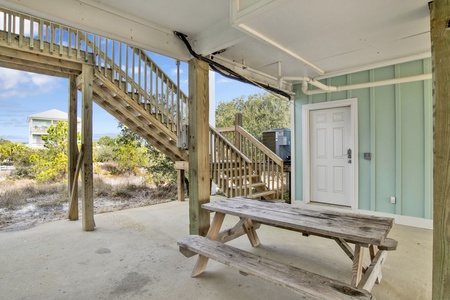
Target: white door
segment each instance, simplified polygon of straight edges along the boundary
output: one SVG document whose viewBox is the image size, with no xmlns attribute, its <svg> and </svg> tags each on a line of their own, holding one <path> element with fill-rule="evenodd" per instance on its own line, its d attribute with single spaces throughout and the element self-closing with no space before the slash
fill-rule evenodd
<svg viewBox="0 0 450 300">
<path fill-rule="evenodd" d="M 310 197 L 310 201 L 346 206 L 353 206 L 353 163 L 354 155 L 352 147 L 353 143 L 351 125 L 351 110 L 349 106 L 326 109 L 311 110 L 309 118 L 310 122 L 310 180 L 311 186 Z"/>
</svg>

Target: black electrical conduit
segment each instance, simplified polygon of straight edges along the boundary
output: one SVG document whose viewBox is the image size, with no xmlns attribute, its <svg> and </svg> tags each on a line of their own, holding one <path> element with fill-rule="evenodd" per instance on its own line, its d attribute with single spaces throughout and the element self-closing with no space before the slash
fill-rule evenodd
<svg viewBox="0 0 450 300">
<path fill-rule="evenodd" d="M 271 86 L 270 85 L 261 83 L 256 81 L 252 81 L 248 79 L 236 72 L 227 67 L 226 67 L 215 61 L 211 59 L 198 54 L 193 50 L 188 40 L 187 39 L 185 34 L 175 31 L 174 30 L 174 34 L 183 41 L 183 42 L 192 56 L 197 59 L 201 60 L 209 64 L 212 69 L 220 74 L 225 77 L 239 81 L 245 83 L 251 84 L 255 86 L 263 88 L 282 96 L 290 99 L 291 95 L 284 91 Z"/>
</svg>

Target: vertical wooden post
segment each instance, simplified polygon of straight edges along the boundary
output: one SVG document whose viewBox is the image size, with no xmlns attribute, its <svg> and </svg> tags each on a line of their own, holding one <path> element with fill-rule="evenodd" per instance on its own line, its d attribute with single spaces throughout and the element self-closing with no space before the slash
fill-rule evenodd
<svg viewBox="0 0 450 300">
<path fill-rule="evenodd" d="M 77 97 L 76 76 L 72 74 L 69 78 L 69 94 L 68 107 L 69 107 L 68 120 L 68 181 L 69 201 L 70 205 L 68 211 L 68 216 L 69 220 L 78 220 L 79 216 L 78 207 L 78 179 L 76 175 L 75 177 L 76 172 L 77 158 L 78 154 L 77 137 Z M 71 202 L 70 199 L 74 199 Z"/>
<path fill-rule="evenodd" d="M 240 135 L 237 130 L 237 126 L 241 126 L 242 128 L 243 121 L 242 114 L 240 113 L 236 113 L 235 116 L 235 145 L 240 151 L 241 149 L 241 140 Z"/>
<path fill-rule="evenodd" d="M 85 231 L 93 231 L 95 227 L 93 204 L 93 167 L 92 144 L 92 109 L 93 87 L 93 82 L 94 70 L 92 65 L 83 64 L 82 71 L 83 75 L 82 88 L 82 141 L 84 152 L 82 167 L 82 176 L 83 180 L 82 193 L 82 229 Z"/>
<path fill-rule="evenodd" d="M 185 199 L 185 170 L 183 169 L 178 169 L 177 172 L 177 176 L 178 194 L 178 201 L 184 201 Z"/>
<path fill-rule="evenodd" d="M 434 127 L 434 178 L 433 198 L 434 204 L 433 223 L 433 266 L 432 299 L 449 299 L 450 291 L 450 171 L 450 62 L 450 0 L 435 1 L 430 3 L 431 18 L 430 18 L 433 79 L 434 110 L 435 114 Z"/>
<path fill-rule="evenodd" d="M 190 217 L 190 233 L 204 236 L 207 234 L 210 224 L 210 217 L 209 213 L 202 209 L 201 205 L 210 201 L 210 176 L 209 153 L 209 85 L 208 74 L 209 68 L 208 64 L 196 59 L 189 60 L 189 195 Z"/>
</svg>

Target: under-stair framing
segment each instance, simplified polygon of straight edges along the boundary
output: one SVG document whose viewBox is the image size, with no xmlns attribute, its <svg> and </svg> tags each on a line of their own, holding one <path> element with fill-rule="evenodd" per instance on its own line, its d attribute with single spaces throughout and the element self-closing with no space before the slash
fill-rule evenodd
<svg viewBox="0 0 450 300">
<path fill-rule="evenodd" d="M 168 76 L 150 58 L 144 51 L 116 41 L 39 18 L 0 8 L 0 66 L 14 69 L 67 78 L 77 76 L 76 84 L 80 89 L 84 80 L 83 65 L 93 66 L 93 82 L 92 87 L 93 101 L 174 161 L 188 161 L 188 151 L 180 146 L 182 129 L 188 126 L 188 98 Z M 210 127 L 210 159 L 211 178 L 228 197 L 237 196 L 245 196 L 270 200 L 283 199 L 283 162 L 265 149 L 261 151 L 261 145 L 238 125 L 233 143 L 226 139 L 220 131 Z"/>
</svg>

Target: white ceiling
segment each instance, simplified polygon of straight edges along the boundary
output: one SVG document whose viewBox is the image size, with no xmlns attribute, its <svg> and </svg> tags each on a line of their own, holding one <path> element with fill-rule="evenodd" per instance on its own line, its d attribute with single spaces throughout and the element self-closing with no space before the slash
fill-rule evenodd
<svg viewBox="0 0 450 300">
<path fill-rule="evenodd" d="M 252 71 L 255 78 L 274 84 L 279 76 L 290 76 L 327 77 L 333 74 L 350 72 L 373 65 L 388 64 L 394 61 L 405 61 L 430 56 L 430 45 L 428 0 L 382 0 L 372 1 L 350 0 L 338 1 L 332 0 L 141 0 L 0 0 L 0 5 L 57 21 L 130 43 L 148 50 L 187 61 L 190 57 L 183 43 L 171 33 L 175 30 L 187 35 L 196 52 L 207 55 L 219 50 L 227 49 L 214 58 L 226 63 L 236 62 L 235 70 L 248 73 Z"/>
</svg>

